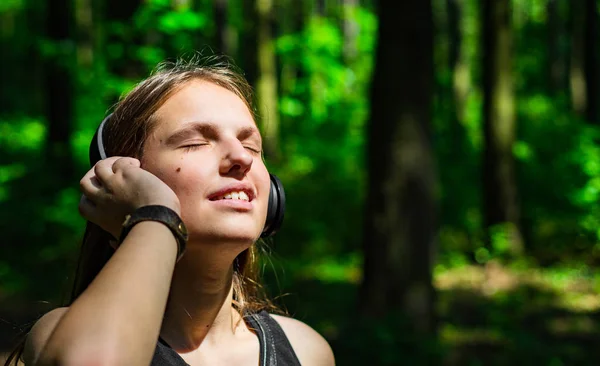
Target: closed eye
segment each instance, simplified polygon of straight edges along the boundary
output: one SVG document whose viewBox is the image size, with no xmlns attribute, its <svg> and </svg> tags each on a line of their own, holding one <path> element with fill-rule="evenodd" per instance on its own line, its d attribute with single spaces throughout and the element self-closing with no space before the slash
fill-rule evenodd
<svg viewBox="0 0 600 366">
<path fill-rule="evenodd" d="M 191 144 L 183 146 L 181 146 L 182 150 L 183 148 L 185 152 L 196 150 L 203 146 L 207 146 L 209 144 L 205 143 L 200 143 L 196 144 Z"/>
<path fill-rule="evenodd" d="M 246 149 L 256 154 L 260 154 L 262 151 L 259 149 L 255 147 L 251 146 L 244 146 Z"/>
</svg>

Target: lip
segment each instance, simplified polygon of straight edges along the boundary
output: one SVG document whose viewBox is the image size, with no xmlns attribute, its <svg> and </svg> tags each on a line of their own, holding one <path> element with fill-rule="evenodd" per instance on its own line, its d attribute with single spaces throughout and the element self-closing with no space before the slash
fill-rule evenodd
<svg viewBox="0 0 600 366">
<path fill-rule="evenodd" d="M 235 201 L 235 203 L 240 202 L 250 204 L 250 206 L 256 195 L 252 186 L 248 184 L 244 183 L 234 183 L 236 184 L 231 184 L 223 187 L 216 191 L 210 194 L 208 197 L 209 200 L 214 202 L 229 201 Z M 248 201 L 237 200 L 225 199 L 217 199 L 225 194 L 232 192 L 238 192 L 240 191 L 245 192 L 248 196 Z"/>
<path fill-rule="evenodd" d="M 228 199 L 224 199 L 220 200 L 214 200 L 209 202 L 220 208 L 227 209 L 232 209 L 238 212 L 247 212 L 251 211 L 253 207 L 253 203 L 248 201 Z"/>
</svg>

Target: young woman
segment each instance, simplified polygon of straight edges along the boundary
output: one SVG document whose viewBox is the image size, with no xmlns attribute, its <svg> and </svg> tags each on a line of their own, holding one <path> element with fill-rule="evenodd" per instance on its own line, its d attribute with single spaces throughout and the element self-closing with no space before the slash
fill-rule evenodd
<svg viewBox="0 0 600 366">
<path fill-rule="evenodd" d="M 261 299 L 256 274 L 257 256 L 256 243 L 265 229 L 271 185 L 270 177 L 261 156 L 262 141 L 254 118 L 249 84 L 227 65 L 203 66 L 193 62 L 161 67 L 120 101 L 100 131 L 108 158 L 98 161 L 80 181 L 82 197 L 79 207 L 81 215 L 89 221 L 83 243 L 77 278 L 70 306 L 48 312 L 34 325 L 26 340 L 23 358 L 27 365 L 334 365 L 333 354 L 327 342 L 309 326 L 291 318 L 268 314 L 269 302 Z"/>
</svg>

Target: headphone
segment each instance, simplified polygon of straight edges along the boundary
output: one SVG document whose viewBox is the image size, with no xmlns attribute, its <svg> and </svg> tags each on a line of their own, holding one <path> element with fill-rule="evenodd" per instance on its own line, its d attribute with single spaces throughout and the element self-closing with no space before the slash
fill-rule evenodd
<svg viewBox="0 0 600 366">
<path fill-rule="evenodd" d="M 265 238 L 274 235 L 279 229 L 283 223 L 286 197 L 281 181 L 274 175 L 270 173 L 270 192 L 268 202 L 268 210 L 265 225 L 260 237 Z M 106 123 L 112 115 L 112 112 L 101 122 L 94 135 L 90 144 L 89 151 L 89 156 L 90 166 L 94 166 L 99 161 L 108 157 L 105 149 L 104 128 Z"/>
</svg>

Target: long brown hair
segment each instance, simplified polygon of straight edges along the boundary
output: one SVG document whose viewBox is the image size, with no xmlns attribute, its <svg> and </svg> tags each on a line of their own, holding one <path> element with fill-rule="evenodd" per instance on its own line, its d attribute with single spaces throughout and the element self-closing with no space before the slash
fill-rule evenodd
<svg viewBox="0 0 600 366">
<path fill-rule="evenodd" d="M 156 125 L 155 112 L 165 103 L 167 99 L 191 80 L 204 80 L 220 86 L 236 94 L 247 106 L 256 120 L 256 114 L 252 99 L 252 89 L 242 74 L 237 69 L 230 60 L 222 56 L 201 57 L 195 56 L 188 60 L 161 63 L 149 77 L 139 83 L 116 104 L 112 115 L 105 125 L 105 146 L 108 156 L 128 156 L 141 158 L 146 139 Z M 259 280 L 259 243 L 256 243 L 243 252 L 234 260 L 233 293 L 233 306 L 241 313 L 254 312 L 264 309 L 278 311 L 264 292 Z M 111 236 L 95 224 L 88 222 L 83 238 L 70 298 L 64 306 L 69 306 L 82 294 L 111 257 L 114 251 L 110 245 Z M 23 339 L 6 360 L 5 366 L 9 366 L 12 361 L 17 364 L 23 353 L 26 333 Z"/>
</svg>

